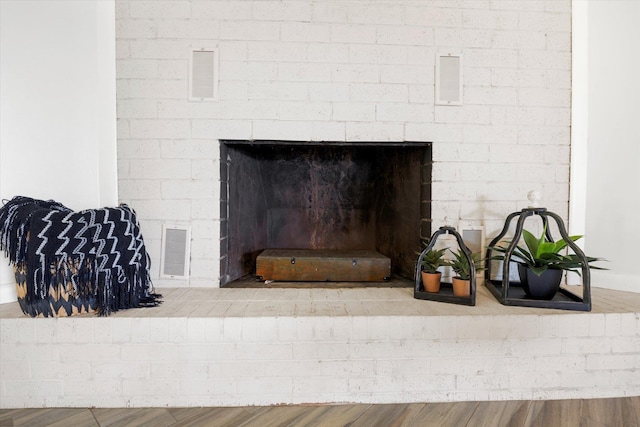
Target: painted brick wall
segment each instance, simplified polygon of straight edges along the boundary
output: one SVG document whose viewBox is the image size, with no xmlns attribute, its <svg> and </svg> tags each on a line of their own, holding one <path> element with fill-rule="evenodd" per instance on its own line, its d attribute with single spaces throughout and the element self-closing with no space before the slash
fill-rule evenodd
<svg viewBox="0 0 640 427">
<path fill-rule="evenodd" d="M 433 227 L 462 220 L 483 224 L 489 236 L 497 233 L 507 214 L 527 206 L 526 193 L 533 188 L 542 191 L 545 206 L 565 217 L 568 213 L 570 120 L 571 8 L 570 0 L 453 0 L 340 1 L 322 0 L 262 1 L 226 0 L 120 1 L 116 3 L 119 188 L 121 200 L 137 209 L 151 256 L 159 261 L 161 227 L 163 222 L 192 225 L 191 279 L 186 283 L 156 280 L 159 286 L 217 286 L 219 274 L 219 222 L 218 139 L 262 139 L 378 141 L 397 140 L 433 141 Z M 211 103 L 188 102 L 188 47 L 216 47 L 219 51 L 219 101 Z M 436 53 L 451 51 L 464 54 L 464 104 L 460 106 L 434 106 L 434 66 Z"/>
<path fill-rule="evenodd" d="M 506 315 L 400 316 L 314 316 L 208 317 L 139 317 L 32 319 L 17 318 L 3 319 L 0 324 L 2 375 L 0 383 L 0 408 L 43 407 L 74 407 L 223 406 L 346 402 L 393 403 L 488 400 L 571 399 L 628 396 L 640 394 L 640 336 L 637 313 L 517 314 Z"/>
</svg>

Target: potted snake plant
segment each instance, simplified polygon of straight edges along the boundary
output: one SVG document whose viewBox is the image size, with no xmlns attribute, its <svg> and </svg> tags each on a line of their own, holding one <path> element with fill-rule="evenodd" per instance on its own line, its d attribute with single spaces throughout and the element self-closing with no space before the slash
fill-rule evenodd
<svg viewBox="0 0 640 427">
<path fill-rule="evenodd" d="M 438 270 L 440 266 L 448 266 L 448 262 L 443 258 L 446 251 L 446 249 L 432 249 L 426 252 L 422 260 L 421 267 L 421 274 L 424 290 L 427 292 L 437 293 L 440 289 L 442 272 Z"/>
<path fill-rule="evenodd" d="M 539 239 L 526 229 L 522 233 L 526 247 L 516 246 L 510 259 L 517 263 L 518 274 L 520 278 L 520 282 L 527 296 L 533 299 L 544 299 L 549 300 L 553 298 L 559 289 L 564 271 L 573 271 L 579 275 L 584 262 L 575 254 L 565 254 L 561 253 L 569 243 L 564 239 L 553 242 L 547 238 L 547 225 L 545 224 L 541 235 Z M 603 259 L 586 256 L 586 260 L 589 268 L 604 270 L 607 269 L 590 264 Z M 503 254 L 507 252 L 508 246 L 494 246 L 489 248 Z M 576 241 L 584 236 L 579 235 L 569 236 L 571 241 Z M 496 260 L 504 260 L 504 254 L 490 258 Z"/>
<path fill-rule="evenodd" d="M 455 274 L 452 280 L 453 294 L 456 296 L 470 296 L 470 281 L 472 273 L 469 261 L 462 250 L 457 251 L 450 251 L 454 256 L 452 260 L 448 261 L 448 265 L 451 267 Z M 475 273 L 481 272 L 484 268 L 480 253 L 472 253 L 471 258 L 475 268 Z"/>
</svg>

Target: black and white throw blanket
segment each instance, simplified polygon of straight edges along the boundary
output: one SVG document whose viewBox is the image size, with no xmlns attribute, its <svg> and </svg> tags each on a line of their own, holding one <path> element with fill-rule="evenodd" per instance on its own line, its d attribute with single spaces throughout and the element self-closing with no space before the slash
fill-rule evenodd
<svg viewBox="0 0 640 427">
<path fill-rule="evenodd" d="M 50 297 L 57 287 L 63 287 L 75 297 L 84 296 L 94 299 L 99 315 L 107 315 L 120 309 L 158 305 L 160 295 L 153 293 L 153 287 L 150 277 L 150 261 L 134 211 L 125 205 L 113 208 L 93 209 L 76 212 L 55 201 L 46 201 L 17 196 L 0 207 L 0 246 L 14 266 L 21 266 L 26 278 L 26 293 L 24 297 L 27 304 L 35 304 Z M 36 312 L 30 315 L 46 314 Z"/>
</svg>

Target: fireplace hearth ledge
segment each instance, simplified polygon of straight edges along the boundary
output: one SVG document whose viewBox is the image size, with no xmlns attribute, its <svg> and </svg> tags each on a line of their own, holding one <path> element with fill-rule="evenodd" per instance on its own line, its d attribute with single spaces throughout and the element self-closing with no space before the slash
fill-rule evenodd
<svg viewBox="0 0 640 427">
<path fill-rule="evenodd" d="M 476 307 L 415 300 L 411 288 L 280 289 L 162 288 L 164 303 L 157 308 L 124 310 L 109 317 L 79 316 L 58 319 L 25 317 L 16 303 L 0 304 L 0 408 L 35 407 L 155 407 L 232 406 L 342 402 L 363 403 L 396 403 L 483 400 L 570 399 L 640 395 L 640 294 L 594 288 L 592 312 L 502 306 L 483 286 L 479 286 Z"/>
</svg>

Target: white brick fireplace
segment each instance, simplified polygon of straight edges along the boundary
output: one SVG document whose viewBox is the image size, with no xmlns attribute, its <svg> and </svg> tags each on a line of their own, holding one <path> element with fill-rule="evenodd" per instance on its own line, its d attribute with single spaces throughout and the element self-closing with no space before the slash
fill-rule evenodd
<svg viewBox="0 0 640 427">
<path fill-rule="evenodd" d="M 321 141 L 433 141 L 432 216 L 434 227 L 463 220 L 484 226 L 488 235 L 498 232 L 507 214 L 526 206 L 525 194 L 533 188 L 543 192 L 544 205 L 566 218 L 568 212 L 571 62 L 571 1 L 352 1 L 292 1 L 116 1 L 117 68 L 118 166 L 120 199 L 137 209 L 152 258 L 160 258 L 161 226 L 166 223 L 192 226 L 190 278 L 184 281 L 158 278 L 158 262 L 154 271 L 155 283 L 160 286 L 215 287 L 219 285 L 220 225 L 219 139 Z M 215 48 L 219 57 L 219 96 L 217 102 L 190 102 L 188 98 L 189 48 Z M 434 104 L 434 64 L 437 53 L 462 53 L 464 98 L 461 107 Z"/>
<path fill-rule="evenodd" d="M 410 288 L 336 289 L 219 289 L 220 269 L 220 140 L 275 140 L 357 142 L 432 141 L 432 227 L 465 221 L 484 226 L 488 237 L 497 233 L 507 214 L 524 207 L 528 190 L 541 190 L 546 207 L 568 218 L 569 186 L 572 10 L 570 0 L 431 0 L 153 1 L 115 1 L 119 200 L 136 208 L 154 264 L 154 281 L 166 298 L 160 308 L 123 310 L 108 318 L 90 316 L 50 319 L 25 319 L 15 301 L 0 304 L 0 408 L 50 406 L 178 406 L 284 404 L 340 402 L 392 402 L 580 398 L 639 395 L 640 391 L 638 295 L 595 288 L 591 313 L 502 306 L 480 285 L 477 306 L 469 307 L 414 299 Z M 92 7 L 98 5 L 105 22 L 111 2 L 54 2 L 36 12 L 17 2 L 2 2 L 3 35 L 3 81 L 13 82 L 22 56 L 8 55 L 8 40 L 34 39 L 62 58 L 56 44 L 76 46 L 44 35 L 73 20 L 71 39 L 85 41 L 94 35 Z M 49 165 L 52 147 L 62 154 L 86 147 L 87 170 L 102 169 L 89 161 L 92 154 L 104 160 L 102 148 L 89 147 L 87 132 L 69 142 L 69 134 L 56 130 L 90 122 L 76 112 L 89 104 L 67 95 L 51 97 L 72 112 L 63 118 L 49 114 L 26 114 L 19 108 L 2 109 L 3 132 L 16 122 L 31 130 L 34 122 L 57 138 L 27 145 L 31 132 L 10 141 L 13 151 L 1 151 L 2 178 L 18 176 L 24 167 L 4 154 L 23 150 L 39 154 L 43 165 Z M 190 278 L 186 281 L 159 278 L 161 231 L 165 223 L 192 227 Z M 7 198 L 19 190 L 72 202 L 74 209 L 104 203 L 92 192 L 51 181 L 48 166 L 29 171 L 30 188 L 4 178 L 0 189 Z M 201 47 L 216 49 L 219 61 L 219 94 L 216 102 L 188 102 L 189 50 Z M 461 107 L 434 104 L 435 55 L 450 52 L 463 55 L 464 98 Z M 3 91 L 3 107 L 22 105 L 9 96 Z M 607 149 L 624 138 L 607 136 L 602 144 Z M 65 58 L 60 66 L 66 82 L 71 61 Z M 29 87 L 34 79 L 26 79 L 8 87 Z M 595 15 L 607 7 L 590 1 Z M 101 180 L 87 173 L 87 186 Z M 613 34 L 610 27 L 594 34 Z M 86 12 L 78 21 L 77 6 Z M 59 87 L 54 78 L 48 86 Z"/>
</svg>

